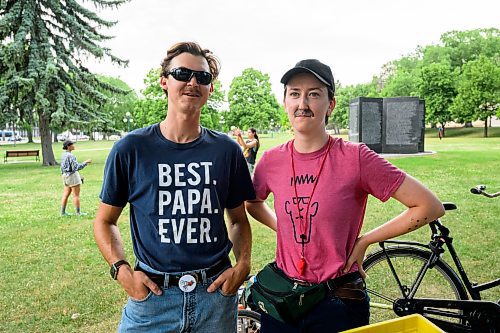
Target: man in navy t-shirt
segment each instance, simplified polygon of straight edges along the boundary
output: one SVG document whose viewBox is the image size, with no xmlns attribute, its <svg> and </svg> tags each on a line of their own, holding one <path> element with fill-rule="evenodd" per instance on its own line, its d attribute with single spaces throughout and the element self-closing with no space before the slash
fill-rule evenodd
<svg viewBox="0 0 500 333">
<path fill-rule="evenodd" d="M 255 195 L 246 163 L 239 146 L 226 135 L 200 127 L 201 109 L 213 91 L 212 83 L 219 73 L 219 63 L 212 54 L 195 43 L 178 43 L 171 47 L 163 61 L 160 83 L 168 98 L 167 116 L 162 122 L 131 132 L 113 146 L 106 163 L 100 204 L 94 225 L 94 234 L 100 250 L 111 267 L 111 274 L 130 295 L 119 326 L 119 332 L 177 332 L 183 330 L 194 332 L 232 332 L 236 330 L 237 290 L 250 271 L 251 233 L 244 206 L 245 200 L 254 199 Z M 130 221 L 133 247 L 137 262 L 133 270 L 126 260 L 117 222 L 127 202 L 130 208 Z M 232 248 L 237 263 L 232 268 L 228 255 Z M 225 212 L 228 219 L 227 228 L 224 218 Z"/>
</svg>

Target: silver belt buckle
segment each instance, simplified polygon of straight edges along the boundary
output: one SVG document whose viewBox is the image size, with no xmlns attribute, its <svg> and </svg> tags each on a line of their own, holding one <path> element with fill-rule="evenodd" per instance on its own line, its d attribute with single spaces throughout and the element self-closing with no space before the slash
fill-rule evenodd
<svg viewBox="0 0 500 333">
<path fill-rule="evenodd" d="M 186 274 L 179 278 L 178 287 L 184 292 L 188 293 L 192 291 L 196 288 L 197 283 L 196 279 L 193 275 L 187 274 Z"/>
</svg>

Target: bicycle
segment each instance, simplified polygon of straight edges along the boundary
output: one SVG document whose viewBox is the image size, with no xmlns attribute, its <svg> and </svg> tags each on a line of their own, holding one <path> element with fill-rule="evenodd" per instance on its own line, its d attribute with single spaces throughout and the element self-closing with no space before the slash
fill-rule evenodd
<svg viewBox="0 0 500 333">
<path fill-rule="evenodd" d="M 431 241 L 427 244 L 412 241 L 388 240 L 379 243 L 380 248 L 367 255 L 362 265 L 367 275 L 367 290 L 370 296 L 371 316 L 377 321 L 391 319 L 394 315 L 401 316 L 418 313 L 430 320 L 445 331 L 462 333 L 500 332 L 500 307 L 499 303 L 481 300 L 481 292 L 500 285 L 500 278 L 481 284 L 471 282 L 461 263 L 452 243 L 453 239 L 450 235 L 450 230 L 442 224 L 441 220 L 437 219 L 429 224 L 431 231 Z M 479 194 L 490 198 L 499 196 L 500 192 L 493 194 L 485 192 L 487 186 L 479 185 L 470 190 L 474 194 Z M 458 273 L 440 257 L 445 251 L 446 246 L 452 258 Z M 443 203 L 445 210 L 453 210 L 457 208 L 454 203 Z"/>
<path fill-rule="evenodd" d="M 249 275 L 238 291 L 238 304 L 237 327 L 237 333 L 260 333 L 260 323 L 261 317 L 260 313 L 252 310 L 245 300 L 246 299 L 245 295 L 250 285 L 253 281 L 254 277 L 253 275 Z"/>
</svg>

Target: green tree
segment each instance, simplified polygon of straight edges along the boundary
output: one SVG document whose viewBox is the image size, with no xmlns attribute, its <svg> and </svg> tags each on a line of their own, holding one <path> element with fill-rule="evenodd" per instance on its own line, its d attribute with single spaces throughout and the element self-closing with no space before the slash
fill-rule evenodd
<svg viewBox="0 0 500 333">
<path fill-rule="evenodd" d="M 497 63 L 499 61 L 500 43 L 500 30 L 493 28 L 486 29 L 480 29 L 464 31 L 452 31 L 444 33 L 441 37 L 441 43 L 447 50 L 453 68 L 460 68 L 469 61 L 477 60 L 481 55 L 491 59 L 496 59 Z"/>
<path fill-rule="evenodd" d="M 246 128 L 253 127 L 259 130 L 268 130 L 272 119 L 276 125 L 281 118 L 280 109 L 275 96 L 272 92 L 269 75 L 252 68 L 248 68 L 243 71 L 241 75 L 234 78 L 231 83 L 228 95 L 229 109 L 225 121 L 227 126 L 236 126 L 240 128 Z"/>
<path fill-rule="evenodd" d="M 349 85 L 344 87 L 339 84 L 336 93 L 336 106 L 329 119 L 335 123 L 341 128 L 347 128 L 349 123 L 349 105 L 352 100 L 359 97 L 378 97 L 377 88 L 377 78 L 374 78 L 371 83 L 360 84 L 354 85 Z"/>
<path fill-rule="evenodd" d="M 200 122 L 202 126 L 216 130 L 220 128 L 222 131 L 227 132 L 228 123 L 222 122 L 221 123 L 221 119 L 224 119 L 226 113 L 224 109 L 225 96 L 225 92 L 222 88 L 220 81 L 214 81 L 214 91 L 210 96 L 208 100 L 206 105 L 204 105 L 201 111 Z"/>
<path fill-rule="evenodd" d="M 487 125 L 489 117 L 495 114 L 496 110 L 495 106 L 500 102 L 500 67 L 490 59 L 484 56 L 480 56 L 477 60 L 470 61 L 463 66 L 463 71 L 459 78 L 457 87 L 458 93 L 452 106 L 452 110 L 455 116 L 461 121 L 471 121 L 479 119 L 485 121 L 484 136 L 487 137 Z"/>
<path fill-rule="evenodd" d="M 418 91 L 419 97 L 425 100 L 426 116 L 426 122 L 433 124 L 440 123 L 443 128 L 443 136 L 446 123 L 453 120 L 452 114 L 449 110 L 456 95 L 455 82 L 455 73 L 452 69 L 451 65 L 447 60 L 439 63 L 434 63 L 424 67 L 421 69 L 418 84 Z"/>
<path fill-rule="evenodd" d="M 98 88 L 114 90 L 114 88 L 101 81 L 83 65 L 88 57 L 98 59 L 106 58 L 122 66 L 128 63 L 112 55 L 110 50 L 99 44 L 111 38 L 99 32 L 98 27 L 110 27 L 117 23 L 101 19 L 95 12 L 81 5 L 75 0 L 60 1 L 38 0 L 0 1 L 0 38 L 2 42 L 0 49 L 0 77 L 3 83 L 0 87 L 0 111 L 15 115 L 23 119 L 32 119 L 28 114 L 35 113 L 40 127 L 43 161 L 43 165 L 57 165 L 52 148 L 51 127 L 61 127 L 64 123 L 78 119 L 82 120 L 92 117 L 95 104 L 103 105 L 107 98 Z M 96 8 L 117 7 L 127 0 L 89 0 Z"/>
<path fill-rule="evenodd" d="M 110 91 L 104 90 L 101 92 L 107 96 L 107 100 L 105 104 L 101 106 L 98 106 L 96 112 L 100 112 L 101 116 L 96 118 L 93 122 L 88 122 L 87 126 L 90 132 L 99 131 L 107 134 L 127 129 L 127 125 L 123 120 L 127 112 L 131 112 L 133 121 L 131 124 L 136 124 L 135 123 L 134 107 L 136 102 L 138 99 L 136 92 L 122 80 L 117 78 L 111 77 L 100 76 L 100 79 L 110 85 L 127 92 L 127 94 L 117 94 Z M 134 125 L 130 126 L 134 129 Z"/>
<path fill-rule="evenodd" d="M 166 117 L 167 103 L 167 99 L 165 93 L 159 84 L 160 68 L 156 68 L 149 71 L 144 79 L 145 89 L 141 91 L 143 97 L 138 99 L 135 103 L 133 112 L 135 125 L 139 128 L 144 127 L 161 121 Z"/>
<path fill-rule="evenodd" d="M 420 62 L 420 53 L 417 49 L 417 54 L 405 56 L 386 65 L 388 69 L 388 73 L 385 73 L 386 79 L 383 85 L 380 95 L 384 97 L 413 96 L 415 96 L 417 92 L 417 80 Z"/>
</svg>

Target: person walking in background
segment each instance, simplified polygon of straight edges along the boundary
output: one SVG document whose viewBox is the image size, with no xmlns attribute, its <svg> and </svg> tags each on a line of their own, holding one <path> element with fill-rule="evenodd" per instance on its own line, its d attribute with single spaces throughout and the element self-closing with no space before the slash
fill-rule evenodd
<svg viewBox="0 0 500 333">
<path fill-rule="evenodd" d="M 70 216 L 71 214 L 66 212 L 67 201 L 71 193 L 73 196 L 73 201 L 76 211 L 77 216 L 88 215 L 80 211 L 80 187 L 83 182 L 83 178 L 78 171 L 82 169 L 93 161 L 89 158 L 82 163 L 78 163 L 76 158 L 72 153 L 75 148 L 75 143 L 69 139 L 63 142 L 63 150 L 65 150 L 62 156 L 60 165 L 63 181 L 64 188 L 61 203 L 61 216 Z"/>
<path fill-rule="evenodd" d="M 160 85 L 168 99 L 166 118 L 159 123 L 133 131 L 114 144 L 106 163 L 100 203 L 94 224 L 94 235 L 100 251 L 111 267 L 111 277 L 118 281 L 129 296 L 118 328 L 118 332 L 236 332 L 237 290 L 250 272 L 251 232 L 245 209 L 244 202 L 255 197 L 250 175 L 240 148 L 229 136 L 200 126 L 201 110 L 213 90 L 213 82 L 219 74 L 219 62 L 211 52 L 195 43 L 188 42 L 172 45 L 161 65 Z M 132 269 L 126 258 L 117 222 L 127 202 L 130 206 L 130 222 L 136 265 Z M 229 254 L 232 248 L 236 263 L 232 268 Z M 229 222 L 226 227 L 225 214 Z"/>
<path fill-rule="evenodd" d="M 366 250 L 369 245 L 412 231 L 443 215 L 445 210 L 435 195 L 419 182 L 382 158 L 363 144 L 352 143 L 326 134 L 325 125 L 335 106 L 335 82 L 330 67 L 315 59 L 301 60 L 281 78 L 284 85 L 284 107 L 294 131 L 294 138 L 288 142 L 265 152 L 256 167 L 253 179 L 257 200 L 247 201 L 247 209 L 254 218 L 277 232 L 276 266 L 295 284 L 328 284 L 328 295 L 317 303 L 297 322 L 282 322 L 263 312 L 261 332 L 326 332 L 333 333 L 369 324 L 369 299 L 364 286 L 362 264 Z M 392 197 L 407 207 L 401 214 L 375 229 L 360 235 L 369 194 L 384 202 Z M 270 209 L 264 201 L 271 192 L 274 196 L 274 212 Z M 303 302 L 310 302 L 305 294 Z"/>
<path fill-rule="evenodd" d="M 443 125 L 442 125 L 438 127 L 438 136 L 441 141 L 444 135 L 444 129 Z"/>
<path fill-rule="evenodd" d="M 260 147 L 260 143 L 259 138 L 257 132 L 255 128 L 249 128 L 247 132 L 248 139 L 244 140 L 242 137 L 241 131 L 238 127 L 234 132 L 235 136 L 236 134 L 238 144 L 242 147 L 244 156 L 246 160 L 249 169 L 252 174 L 255 166 L 257 153 Z"/>
</svg>

